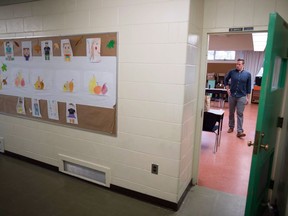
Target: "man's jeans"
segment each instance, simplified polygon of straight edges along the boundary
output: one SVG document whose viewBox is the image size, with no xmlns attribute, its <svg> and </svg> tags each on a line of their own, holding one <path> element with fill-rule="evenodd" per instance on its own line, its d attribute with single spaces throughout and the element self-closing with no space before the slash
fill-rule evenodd
<svg viewBox="0 0 288 216">
<path fill-rule="evenodd" d="M 229 107 L 229 128 L 234 128 L 235 126 L 235 110 L 236 108 L 237 120 L 237 132 L 239 133 L 243 132 L 243 113 L 245 108 L 246 100 L 246 96 L 238 98 L 230 96 L 228 97 Z"/>
</svg>

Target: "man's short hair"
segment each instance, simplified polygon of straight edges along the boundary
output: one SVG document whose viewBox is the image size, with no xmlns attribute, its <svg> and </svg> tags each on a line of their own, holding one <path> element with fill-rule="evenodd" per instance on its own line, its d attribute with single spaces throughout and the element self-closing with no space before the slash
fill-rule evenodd
<svg viewBox="0 0 288 216">
<path fill-rule="evenodd" d="M 245 62 L 244 59 L 240 58 L 236 60 L 238 61 L 242 61 L 242 62 L 244 66 Z"/>
</svg>

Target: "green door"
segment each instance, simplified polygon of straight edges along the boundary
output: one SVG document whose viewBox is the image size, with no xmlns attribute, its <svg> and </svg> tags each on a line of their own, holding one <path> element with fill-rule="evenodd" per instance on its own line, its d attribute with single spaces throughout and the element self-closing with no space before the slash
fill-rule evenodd
<svg viewBox="0 0 288 216">
<path fill-rule="evenodd" d="M 246 203 L 245 216 L 261 216 L 268 201 L 268 192 L 270 181 L 275 145 L 278 136 L 281 131 L 279 127 L 279 118 L 281 114 L 285 84 L 286 73 L 287 69 L 288 45 L 288 24 L 276 13 L 271 13 L 270 16 L 268 30 L 268 36 L 265 54 L 264 69 L 261 85 L 260 101 L 259 103 L 255 137 L 253 145 L 253 151 L 247 199 Z"/>
</svg>

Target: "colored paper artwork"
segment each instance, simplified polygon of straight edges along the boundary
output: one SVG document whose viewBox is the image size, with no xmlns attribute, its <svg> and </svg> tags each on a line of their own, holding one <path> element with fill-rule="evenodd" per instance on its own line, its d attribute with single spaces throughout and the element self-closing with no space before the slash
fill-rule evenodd
<svg viewBox="0 0 288 216">
<path fill-rule="evenodd" d="M 53 55 L 53 53 L 52 40 L 48 40 L 46 41 L 41 41 L 41 44 L 42 56 L 45 61 L 47 61 L 51 60 L 51 58 Z"/>
<path fill-rule="evenodd" d="M 26 113 L 24 103 L 24 97 L 18 97 L 16 108 L 16 112 L 19 114 L 21 114 L 25 115 Z"/>
<path fill-rule="evenodd" d="M 8 74 L 6 73 L 7 71 L 7 65 L 3 63 L 2 64 L 2 65 L 0 73 L 0 90 L 1 90 L 6 87 L 7 87 L 8 83 Z"/>
<path fill-rule="evenodd" d="M 63 87 L 63 91 L 66 92 L 73 92 L 74 88 L 74 83 L 73 79 L 69 81 L 68 80 L 64 83 Z"/>
<path fill-rule="evenodd" d="M 100 95 L 104 95 L 108 92 L 108 88 L 106 83 L 105 83 L 102 85 L 99 84 L 96 80 L 96 76 L 94 75 L 92 75 L 91 79 L 90 77 L 89 86 L 89 93 L 92 94 Z"/>
<path fill-rule="evenodd" d="M 1 68 L 2 72 L 6 72 L 7 70 L 7 65 L 3 63 L 2 64 Z"/>
<path fill-rule="evenodd" d="M 51 89 L 53 85 L 52 81 L 53 77 L 54 76 L 50 73 L 46 73 L 48 72 L 38 69 L 40 70 L 35 70 L 31 71 L 30 76 L 31 88 L 33 85 L 33 89 L 37 91 L 37 92 L 40 91 Z"/>
<path fill-rule="evenodd" d="M 23 75 L 23 72 L 22 71 L 18 71 L 15 77 L 14 82 L 15 86 L 18 88 L 24 88 L 26 84 L 25 79 Z"/>
<path fill-rule="evenodd" d="M 113 75 L 109 73 L 104 72 L 100 72 L 88 71 L 84 74 L 84 81 L 86 90 L 89 95 L 100 96 L 104 98 L 104 97 L 108 97 L 112 96 L 115 89 L 113 89 L 114 84 L 113 79 Z"/>
<path fill-rule="evenodd" d="M 64 39 L 62 40 L 61 41 L 61 54 L 64 58 L 65 62 L 70 62 L 72 57 L 73 57 L 73 52 L 72 47 L 70 43 L 70 40 L 68 39 Z"/>
<path fill-rule="evenodd" d="M 87 38 L 86 40 L 87 48 L 86 46 L 87 57 L 88 57 L 90 62 L 95 63 L 97 63 L 101 61 L 101 38 Z"/>
<path fill-rule="evenodd" d="M 5 43 L 4 41 L 4 45 L 5 59 L 8 61 L 13 61 L 14 59 L 14 54 L 13 41 L 6 41 Z"/>
<path fill-rule="evenodd" d="M 55 120 L 59 120 L 58 106 L 58 102 L 55 100 L 48 100 L 47 102 L 48 110 L 47 108 L 48 112 L 48 118 L 51 119 Z"/>
<path fill-rule="evenodd" d="M 20 92 L 27 88 L 29 85 L 29 75 L 27 69 L 13 68 L 12 69 L 6 72 L 5 75 L 3 75 L 4 80 L 2 82 L 4 81 L 5 85 L 6 86 L 2 86 L 8 91 L 12 93 L 13 91 L 13 89 L 18 92 Z M 22 96 L 18 94 L 17 94 L 17 96 Z M 3 89 L 4 91 L 4 88 Z"/>
<path fill-rule="evenodd" d="M 38 76 L 36 81 L 34 83 L 34 88 L 37 90 L 43 90 L 45 86 L 44 82 L 42 78 L 43 77 Z"/>
<path fill-rule="evenodd" d="M 3 74 L 4 75 L 0 74 L 0 90 L 1 90 L 7 86 L 8 82 L 8 76 L 7 75 L 3 76 L 5 75 Z"/>
<path fill-rule="evenodd" d="M 67 119 L 66 117 L 67 123 L 74 124 L 78 124 L 78 119 L 77 115 L 76 104 L 74 103 L 66 103 L 66 113 Z"/>
<path fill-rule="evenodd" d="M 41 47 L 39 44 L 35 44 L 33 47 L 33 49 L 37 54 L 41 53 L 42 48 Z"/>
<path fill-rule="evenodd" d="M 39 101 L 38 99 L 33 98 L 32 101 L 32 116 L 37 117 L 42 117 L 41 115 Z"/>
<path fill-rule="evenodd" d="M 114 48 L 115 44 L 115 41 L 114 40 L 110 40 L 107 44 L 106 47 L 110 49 Z"/>
<path fill-rule="evenodd" d="M 32 56 L 32 45 L 31 41 L 23 41 L 22 44 L 22 56 L 23 56 L 25 61 L 27 61 L 31 60 Z"/>
<path fill-rule="evenodd" d="M 55 74 L 54 84 L 56 87 L 58 91 L 68 93 L 79 93 L 79 91 L 81 84 L 81 75 L 78 71 L 70 70 L 62 70 Z"/>
</svg>

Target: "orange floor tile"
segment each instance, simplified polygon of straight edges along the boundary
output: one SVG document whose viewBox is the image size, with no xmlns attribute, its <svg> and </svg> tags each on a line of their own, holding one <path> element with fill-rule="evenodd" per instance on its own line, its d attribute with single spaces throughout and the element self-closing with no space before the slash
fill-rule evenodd
<svg viewBox="0 0 288 216">
<path fill-rule="evenodd" d="M 199 174 L 198 185 L 233 194 L 246 196 L 247 192 L 253 148 L 247 146 L 247 141 L 254 141 L 255 130 L 258 108 L 258 104 L 250 104 L 246 106 L 244 113 L 244 124 L 243 128 L 247 136 L 243 138 L 237 138 L 235 129 L 233 133 L 227 133 L 228 128 L 228 104 L 226 103 L 224 110 L 225 110 L 222 135 L 220 146 L 215 154 L 213 153 L 213 149 L 215 138 L 215 134 L 207 132 L 202 132 L 201 154 L 200 157 Z M 211 102 L 211 109 L 219 108 L 216 102 Z"/>
</svg>

